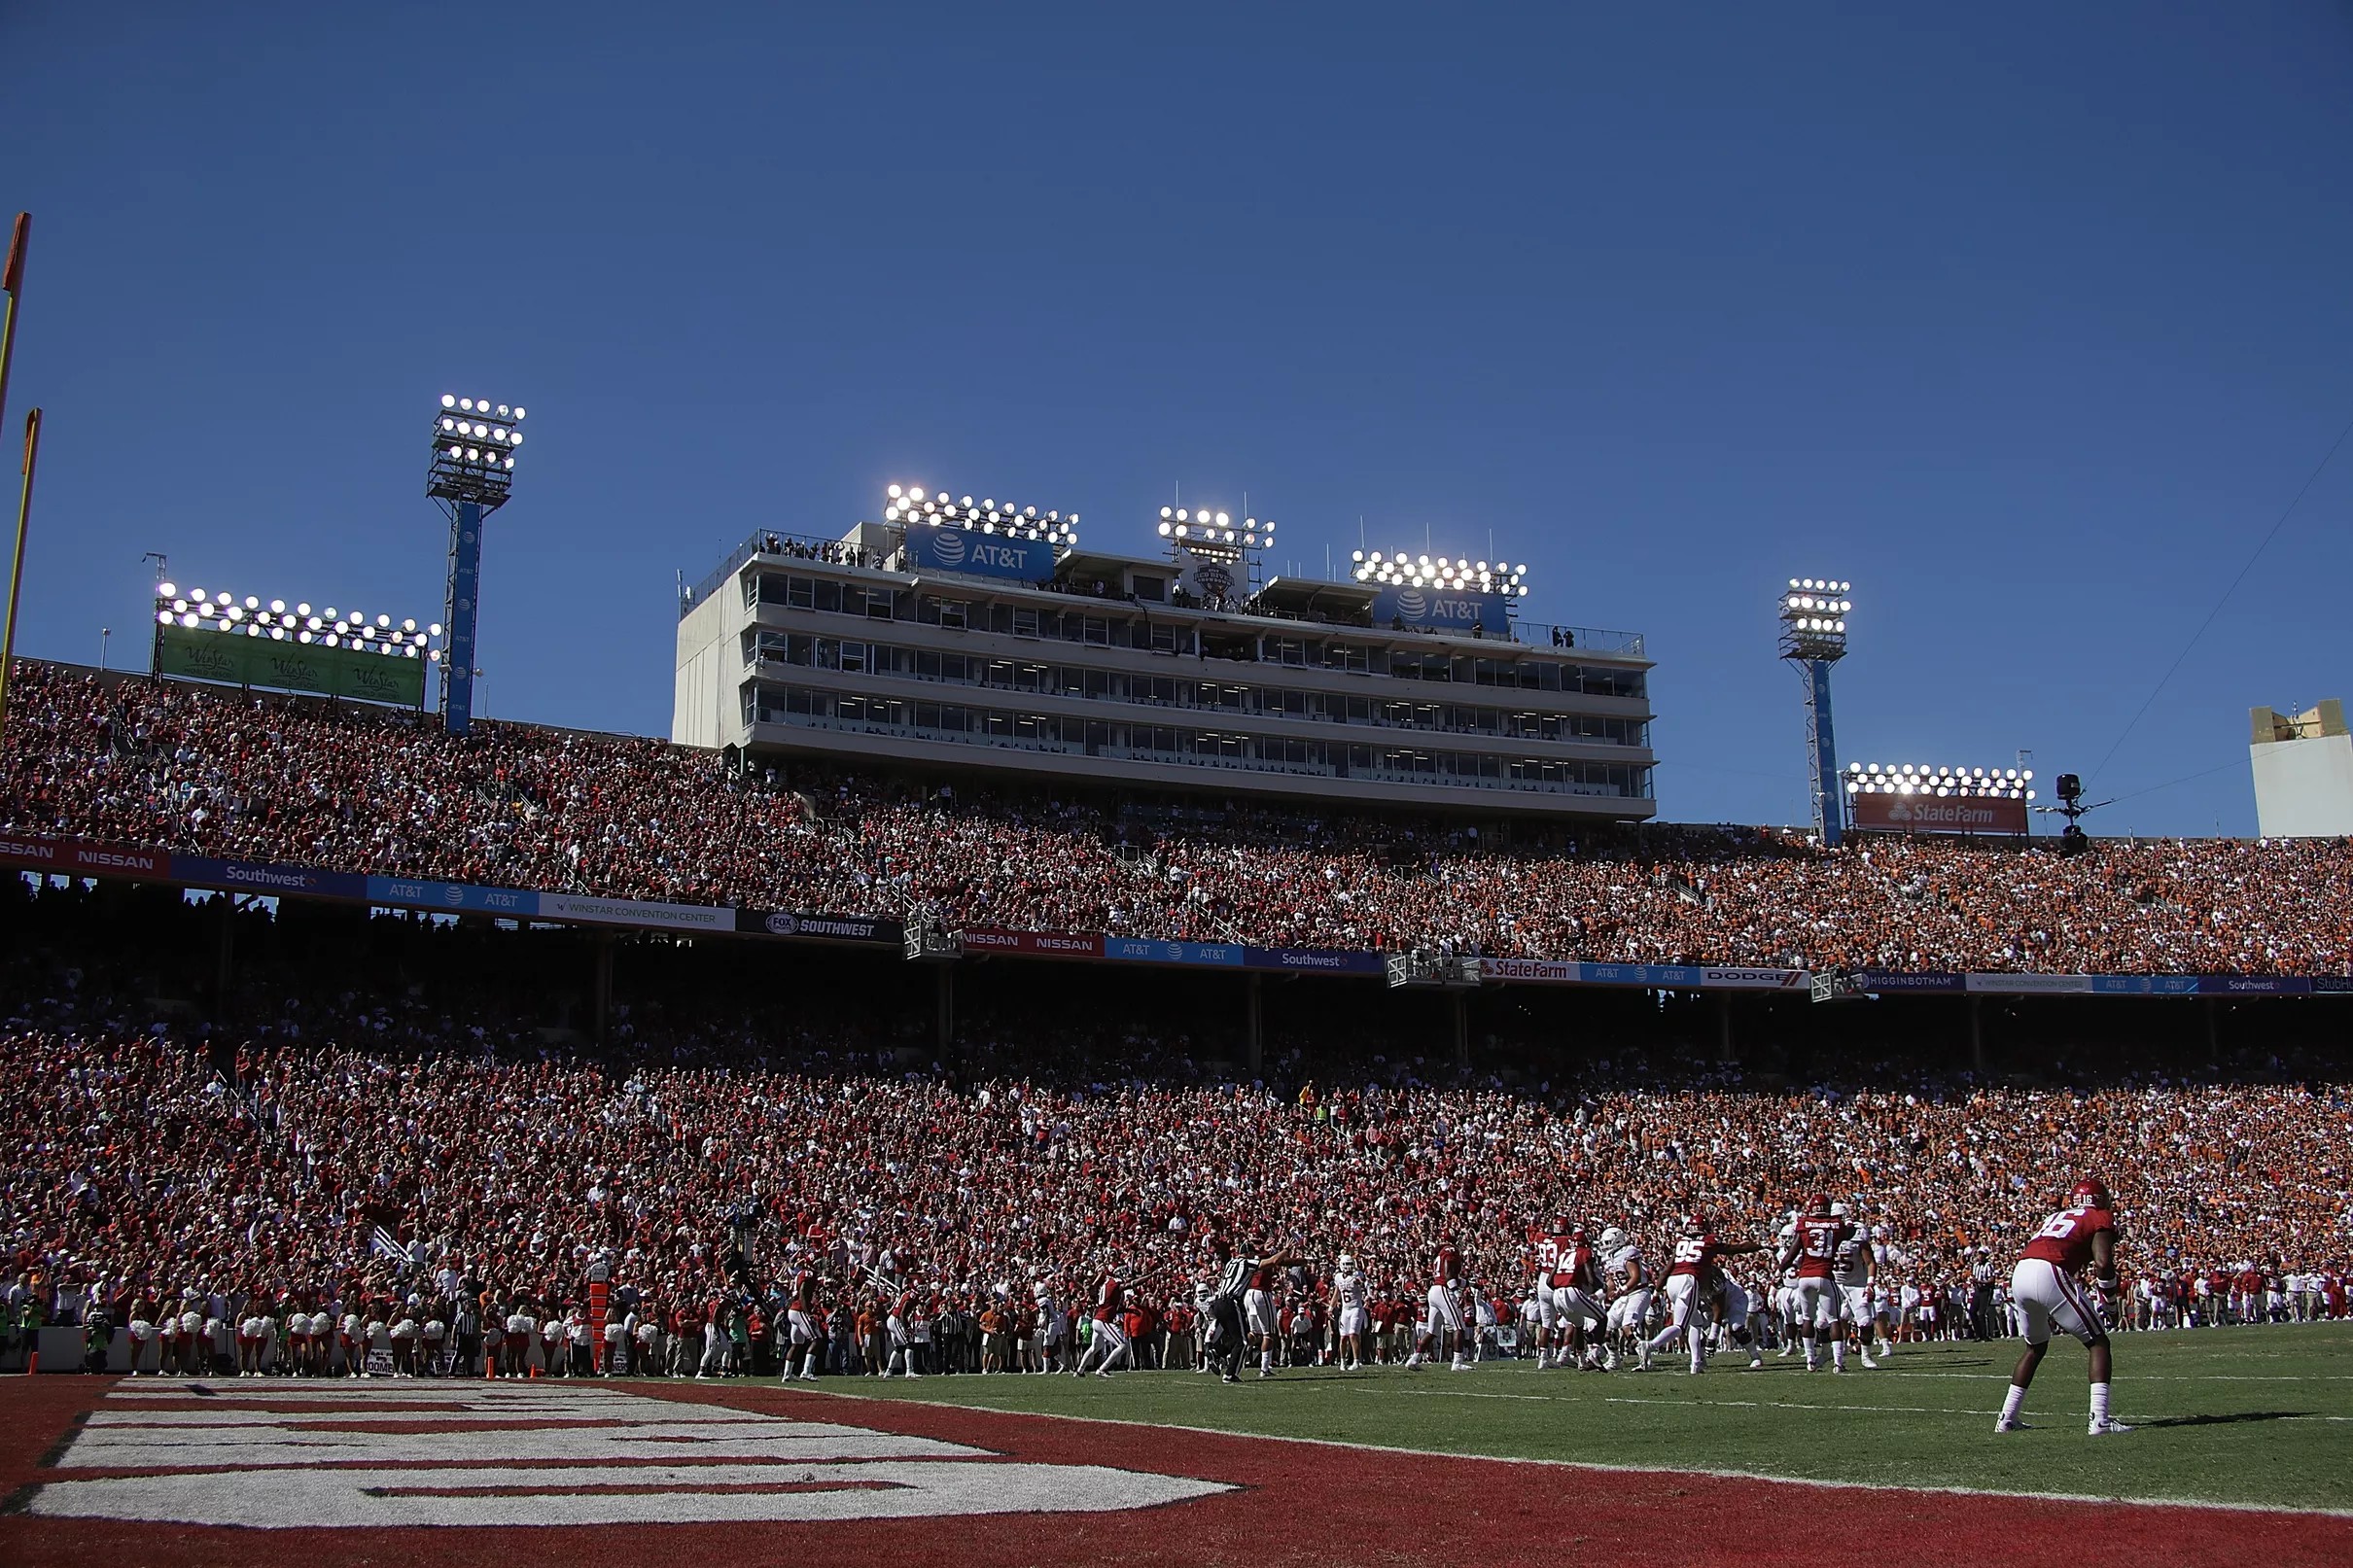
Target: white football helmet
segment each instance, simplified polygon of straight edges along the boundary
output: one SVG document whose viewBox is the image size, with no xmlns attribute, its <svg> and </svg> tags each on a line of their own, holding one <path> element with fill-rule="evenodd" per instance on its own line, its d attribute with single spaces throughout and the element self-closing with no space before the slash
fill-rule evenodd
<svg viewBox="0 0 2353 1568">
<path fill-rule="evenodd" d="M 1347 1271 L 1353 1269 L 1355 1260 L 1351 1253 L 1340 1253 L 1336 1259 L 1336 1265 L 1340 1270 Z"/>
<path fill-rule="evenodd" d="M 1845 1218 L 1848 1214 L 1848 1206 L 1843 1202 L 1833 1202 L 1830 1206 L 1830 1213 L 1832 1218 Z"/>
<path fill-rule="evenodd" d="M 1620 1227 L 1610 1226 L 1603 1230 L 1600 1238 L 1600 1245 L 1607 1249 L 1615 1249 L 1624 1245 L 1627 1239 L 1626 1233 Z"/>
</svg>

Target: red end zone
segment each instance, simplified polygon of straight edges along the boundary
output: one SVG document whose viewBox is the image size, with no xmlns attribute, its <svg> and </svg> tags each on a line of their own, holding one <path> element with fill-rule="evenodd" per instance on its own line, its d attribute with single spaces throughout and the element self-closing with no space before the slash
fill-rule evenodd
<svg viewBox="0 0 2353 1568">
<path fill-rule="evenodd" d="M 204 1383 L 14 1377 L 0 1388 L 0 1563 L 82 1560 L 248 1568 L 377 1561 L 414 1568 L 797 1560 L 919 1564 L 1353 1564 L 1432 1560 L 1544 1564 L 1630 1552 L 1668 1562 L 1813 1565 L 1845 1543 L 1914 1565 L 2257 1560 L 2275 1565 L 2353 1562 L 2353 1518 L 1831 1487 L 1668 1473 L 1626 1473 L 1420 1455 L 813 1395 L 755 1384 L 704 1387 L 434 1382 L 312 1383 L 222 1379 Z"/>
</svg>

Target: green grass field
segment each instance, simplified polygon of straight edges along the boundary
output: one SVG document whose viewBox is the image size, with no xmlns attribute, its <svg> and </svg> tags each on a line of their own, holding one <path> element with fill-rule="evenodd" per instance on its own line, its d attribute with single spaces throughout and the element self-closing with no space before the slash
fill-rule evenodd
<svg viewBox="0 0 2353 1568">
<path fill-rule="evenodd" d="M 1806 1374 L 1796 1356 L 1749 1373 L 1743 1360 L 1720 1359 L 1700 1378 L 1680 1370 L 1607 1375 L 1538 1372 L 1526 1362 L 1490 1363 L 1471 1372 L 1292 1370 L 1232 1387 L 1195 1374 L 1127 1374 L 1113 1379 L 1016 1376 L 827 1380 L 827 1390 L 1003 1411 L 1090 1417 L 1470 1455 L 1737 1472 L 1821 1481 L 2345 1510 L 2353 1500 L 2353 1323 L 2128 1336 L 2118 1341 L 2114 1414 L 2140 1429 L 2112 1439 L 2086 1437 L 2085 1352 L 2063 1340 L 2048 1355 L 2025 1409 L 2033 1429 L 1997 1438 L 1990 1428 L 2019 1343 L 1905 1347 L 1877 1371 Z"/>
</svg>

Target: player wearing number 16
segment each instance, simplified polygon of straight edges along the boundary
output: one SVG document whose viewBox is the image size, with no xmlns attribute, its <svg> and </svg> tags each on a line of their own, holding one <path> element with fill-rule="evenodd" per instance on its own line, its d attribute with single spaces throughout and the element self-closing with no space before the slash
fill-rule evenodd
<svg viewBox="0 0 2353 1568">
<path fill-rule="evenodd" d="M 2109 1193 L 2100 1178 L 2088 1176 L 2076 1184 L 2067 1207 L 2048 1218 L 2030 1242 L 2013 1271 L 2012 1297 L 2021 1318 L 2027 1345 L 2016 1368 L 1995 1431 L 2002 1434 L 2025 1426 L 2019 1415 L 2025 1394 L 2045 1354 L 2054 1326 L 2085 1343 L 2090 1361 L 2090 1435 L 2126 1433 L 2130 1428 L 2109 1418 L 2112 1351 L 2101 1310 L 2087 1296 L 2077 1276 L 2088 1268 L 2102 1300 L 2112 1306 L 2118 1286 L 2116 1248 L 2118 1229 Z"/>
</svg>

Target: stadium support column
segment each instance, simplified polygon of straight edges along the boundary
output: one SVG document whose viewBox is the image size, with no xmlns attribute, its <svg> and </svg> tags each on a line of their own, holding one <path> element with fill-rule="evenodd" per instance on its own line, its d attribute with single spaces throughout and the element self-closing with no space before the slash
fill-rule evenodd
<svg viewBox="0 0 2353 1568">
<path fill-rule="evenodd" d="M 1968 999 L 1969 1035 L 1972 1072 L 1982 1076 L 1986 1069 L 1983 1024 L 1983 995 L 1972 994 Z"/>
<path fill-rule="evenodd" d="M 1842 840 L 1844 828 L 1844 797 L 1837 767 L 1830 686 L 1831 660 L 1802 660 L 1802 669 L 1806 677 L 1809 776 L 1815 834 L 1825 847 L 1836 847 Z"/>
<path fill-rule="evenodd" d="M 1846 615 L 1852 610 L 1851 583 L 1839 578 L 1789 578 L 1789 589 L 1777 608 L 1782 629 L 1778 644 L 1779 656 L 1797 667 L 1806 685 L 1809 779 L 1814 835 L 1824 847 L 1836 847 L 1844 836 L 1844 783 L 1838 773 L 1831 702 L 1830 669 L 1848 649 Z"/>
<path fill-rule="evenodd" d="M 1730 992 L 1720 992 L 1715 998 L 1718 1024 L 1718 1063 L 1728 1064 L 1737 1063 L 1738 1056 L 1732 1013 L 1732 995 Z"/>
<path fill-rule="evenodd" d="M 1247 1066 L 1253 1080 L 1263 1078 L 1264 1049 L 1262 1016 L 1262 976 L 1253 972 L 1246 978 Z"/>
<path fill-rule="evenodd" d="M 1454 1062 L 1457 1074 L 1466 1075 L 1470 1069 L 1470 1052 L 1467 1011 L 1468 991 L 1457 990 L 1452 993 L 1453 1035 Z"/>
<path fill-rule="evenodd" d="M 445 616 L 447 643 L 437 652 L 441 674 L 440 708 L 445 732 L 462 737 L 470 731 L 476 668 L 476 635 L 482 533 L 486 519 L 509 499 L 525 408 L 445 394 L 435 416 L 427 492 L 447 513 L 451 525 Z"/>
<path fill-rule="evenodd" d="M 608 1039 L 612 996 L 615 940 L 613 932 L 601 931 L 595 934 L 594 1015 L 594 1038 L 600 1046 Z"/>
<path fill-rule="evenodd" d="M 936 989 L 935 1047 L 943 1063 L 951 1059 L 954 1047 L 954 1005 L 953 963 L 935 963 Z"/>
<path fill-rule="evenodd" d="M 445 732 L 458 736 L 470 732 L 476 645 L 476 614 L 483 510 L 477 503 L 464 500 L 453 505 L 444 622 L 449 634 L 440 666 L 440 706 Z"/>
</svg>

